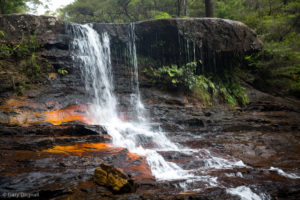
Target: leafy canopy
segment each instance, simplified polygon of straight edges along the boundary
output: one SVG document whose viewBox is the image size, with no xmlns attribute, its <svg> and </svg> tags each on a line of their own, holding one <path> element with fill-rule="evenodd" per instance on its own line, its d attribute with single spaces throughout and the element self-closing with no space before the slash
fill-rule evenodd
<svg viewBox="0 0 300 200">
<path fill-rule="evenodd" d="M 0 0 L 0 14 L 4 14 L 19 13 L 24 13 L 29 10 L 28 4 L 26 3 L 30 3 L 34 6 L 38 5 L 42 5 L 42 1 L 40 0 Z"/>
</svg>

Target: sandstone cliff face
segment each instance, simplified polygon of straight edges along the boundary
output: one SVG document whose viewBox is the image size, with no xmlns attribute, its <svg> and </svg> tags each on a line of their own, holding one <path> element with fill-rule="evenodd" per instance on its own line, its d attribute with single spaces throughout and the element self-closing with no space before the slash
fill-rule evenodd
<svg viewBox="0 0 300 200">
<path fill-rule="evenodd" d="M 258 39 L 256 33 L 245 25 L 240 22 L 235 21 L 211 18 L 206 18 L 202 19 L 167 19 L 143 21 L 134 23 L 136 35 L 137 49 L 139 55 L 147 57 L 151 57 L 156 60 L 158 64 L 184 64 L 190 61 L 202 59 L 205 71 L 211 71 L 215 67 L 227 67 L 221 61 L 225 60 L 230 54 L 246 54 L 255 51 L 261 50 L 263 46 L 262 42 Z M 50 50 L 59 61 L 64 54 L 63 50 L 67 50 L 70 39 L 66 34 L 65 29 L 67 23 L 54 17 L 17 14 L 18 15 L 2 15 L 0 18 L 0 27 L 5 33 L 6 37 L 11 43 L 21 39 L 22 37 L 27 38 L 34 34 L 38 36 L 38 40 L 43 44 L 46 49 Z M 107 31 L 112 39 L 112 49 L 116 51 L 128 44 L 129 24 L 102 24 L 96 23 L 92 26 L 100 33 Z"/>
<path fill-rule="evenodd" d="M 141 59 L 146 58 L 151 58 L 157 67 L 174 64 L 182 65 L 189 62 L 201 60 L 201 72 L 217 72 L 231 65 L 233 61 L 239 59 L 241 55 L 252 53 L 261 50 L 263 46 L 262 42 L 258 39 L 255 32 L 241 22 L 211 18 L 195 18 L 193 19 L 166 19 L 143 21 L 134 23 L 134 27 L 136 36 L 137 53 Z M 100 33 L 104 31 L 108 32 L 112 38 L 112 45 L 115 56 L 122 56 L 119 52 L 124 52 L 124 48 L 128 42 L 128 37 L 131 26 L 127 24 L 98 24 L 96 23 L 92 26 Z"/>
<path fill-rule="evenodd" d="M 33 15 L 14 14 L 12 15 L 0 15 L 0 28 L 4 33 L 0 38 L 1 44 L 14 45 L 18 45 L 22 41 L 29 41 L 31 37 L 35 36 L 36 42 L 40 44 L 41 48 L 38 49 L 38 53 L 48 62 L 51 64 L 52 70 L 46 72 L 44 77 L 41 76 L 39 82 L 43 82 L 43 85 L 48 85 L 50 90 L 57 86 L 53 86 L 53 82 L 48 81 L 48 76 L 52 72 L 57 72 L 57 69 L 63 66 L 70 66 L 68 52 L 68 47 L 69 39 L 65 34 L 65 22 L 62 21 L 53 17 L 43 16 L 38 17 Z M 15 77 L 21 77 L 27 81 L 27 77 L 22 69 L 22 58 L 18 58 L 11 56 L 10 58 L 4 57 L 0 58 L 2 62 L 1 61 L 0 68 L 1 66 L 0 85 L 1 97 L 6 97 L 10 96 L 15 87 L 22 81 Z"/>
<path fill-rule="evenodd" d="M 65 22 L 61 20 L 54 17 L 44 16 L 40 16 L 20 14 L 14 14 L 10 15 L 0 15 L 0 24 L 1 30 L 3 30 L 8 38 L 9 41 L 15 41 L 19 39 L 23 36 L 28 38 L 30 35 L 37 34 L 42 43 L 47 43 L 52 44 L 55 42 L 52 40 L 60 38 L 57 36 L 64 33 L 64 24 Z"/>
<path fill-rule="evenodd" d="M 140 63 L 139 68 L 147 67 L 147 61 L 151 61 L 153 66 L 158 67 L 165 65 L 176 64 L 181 65 L 193 61 L 197 61 L 202 63 L 199 70 L 203 72 L 216 72 L 231 65 L 234 60 L 239 59 L 240 55 L 244 55 L 261 49 L 263 45 L 254 32 L 242 23 L 228 20 L 204 18 L 206 19 L 167 19 L 144 21 L 134 23 L 138 58 Z M 22 39 L 29 39 L 31 35 L 36 35 L 36 39 L 41 45 L 39 52 L 42 57 L 51 63 L 53 68 L 51 73 L 57 74 L 51 77 L 50 72 L 41 82 L 44 84 L 39 85 L 40 89 L 34 91 L 34 95 L 31 91 L 31 96 L 41 103 L 54 100 L 63 108 L 74 103 L 85 103 L 84 90 L 78 65 L 72 62 L 69 45 L 72 38 L 67 33 L 68 28 L 71 24 L 55 18 L 46 16 L 22 15 L 2 15 L 0 18 L 0 30 L 4 30 L 6 38 L 1 38 L 2 42 L 9 42 L 14 43 Z M 107 32 L 110 36 L 111 40 L 112 62 L 116 93 L 122 96 L 131 92 L 130 81 L 133 75 L 132 68 L 128 62 L 128 46 L 130 29 L 134 26 L 127 24 L 100 24 L 96 23 L 92 25 L 95 30 L 100 33 Z M 15 84 L 9 77 L 9 67 L 2 66 L 1 93 L 2 98 L 10 96 Z M 63 76 L 56 73 L 61 68 L 66 69 L 69 73 Z M 126 98 L 124 98 L 124 104 L 126 104 Z"/>
</svg>

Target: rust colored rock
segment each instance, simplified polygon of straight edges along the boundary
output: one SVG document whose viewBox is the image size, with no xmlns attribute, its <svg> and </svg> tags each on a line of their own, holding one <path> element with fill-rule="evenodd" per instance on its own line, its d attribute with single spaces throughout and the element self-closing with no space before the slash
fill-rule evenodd
<svg viewBox="0 0 300 200">
<path fill-rule="evenodd" d="M 137 187 L 137 186 L 134 182 L 127 174 L 122 171 L 124 170 L 102 163 L 99 168 L 96 169 L 94 175 L 94 182 L 102 186 L 104 186 L 110 188 L 113 192 L 118 193 L 124 193 L 135 192 Z"/>
</svg>

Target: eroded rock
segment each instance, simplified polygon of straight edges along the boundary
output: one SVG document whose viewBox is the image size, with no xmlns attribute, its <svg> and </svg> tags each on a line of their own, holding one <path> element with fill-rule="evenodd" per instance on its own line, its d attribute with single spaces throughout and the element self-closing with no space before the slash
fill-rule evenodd
<svg viewBox="0 0 300 200">
<path fill-rule="evenodd" d="M 102 163 L 99 168 L 96 169 L 94 175 L 94 181 L 98 184 L 107 187 L 111 189 L 115 192 L 118 193 L 122 193 L 135 192 L 137 188 L 137 186 L 134 182 L 128 175 L 123 172 L 123 170 L 109 165 Z"/>
</svg>

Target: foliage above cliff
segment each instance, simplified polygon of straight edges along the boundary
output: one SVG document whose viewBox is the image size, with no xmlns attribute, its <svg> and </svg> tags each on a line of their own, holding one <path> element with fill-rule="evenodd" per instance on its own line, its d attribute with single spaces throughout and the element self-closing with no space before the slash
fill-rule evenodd
<svg viewBox="0 0 300 200">
<path fill-rule="evenodd" d="M 253 84 L 260 89 L 278 95 L 292 95 L 300 98 L 300 1 L 287 1 L 290 2 L 285 5 L 279 2 L 270 5 L 269 9 L 259 10 L 244 18 L 245 23 L 254 28 L 264 42 L 265 46 L 264 50 L 260 54 L 250 57 L 246 57 L 252 74 L 254 74 Z"/>
<path fill-rule="evenodd" d="M 20 13 L 25 13 L 29 8 L 27 4 L 28 3 L 30 3 L 34 5 L 41 5 L 42 3 L 42 1 L 40 0 L 0 0 L 0 14 Z"/>
</svg>

